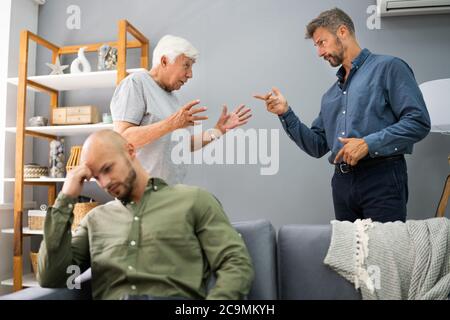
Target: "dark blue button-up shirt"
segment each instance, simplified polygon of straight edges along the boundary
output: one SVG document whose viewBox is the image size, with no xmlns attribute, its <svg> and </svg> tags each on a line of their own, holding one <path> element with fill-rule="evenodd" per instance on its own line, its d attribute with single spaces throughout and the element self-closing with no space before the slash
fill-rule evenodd
<svg viewBox="0 0 450 320">
<path fill-rule="evenodd" d="M 300 121 L 291 108 L 284 114 L 280 116 L 282 124 L 289 137 L 303 150 L 313 157 L 321 157 L 331 150 L 329 160 L 332 164 L 335 157 L 343 145 L 337 138 L 363 138 L 369 146 L 369 157 L 386 156 L 408 153 L 412 154 L 413 144 L 424 138 L 430 132 L 430 118 L 420 90 L 410 67 L 401 59 L 390 56 L 373 54 L 367 49 L 363 49 L 353 62 L 349 76 L 344 83 L 345 71 L 342 66 L 337 73 L 338 81 L 322 96 L 321 109 L 319 116 L 315 119 L 310 129 Z"/>
</svg>

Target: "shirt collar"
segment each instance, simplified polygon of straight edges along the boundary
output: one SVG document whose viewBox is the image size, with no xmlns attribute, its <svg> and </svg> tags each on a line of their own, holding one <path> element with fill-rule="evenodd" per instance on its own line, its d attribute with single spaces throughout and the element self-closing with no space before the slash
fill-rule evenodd
<svg viewBox="0 0 450 320">
<path fill-rule="evenodd" d="M 144 193 L 150 191 L 158 191 L 167 186 L 169 185 L 161 178 L 151 177 L 153 178 L 149 178 L 146 188 L 144 192 Z M 129 202 L 116 199 L 118 200 L 125 206 L 129 205 L 129 204 L 133 205 L 135 204 L 134 201 L 129 201 Z"/>
<path fill-rule="evenodd" d="M 357 69 L 362 66 L 362 65 L 371 53 L 367 48 L 363 48 L 365 49 L 362 49 L 358 56 L 352 61 L 352 69 L 356 68 Z M 343 66 L 341 66 L 337 72 L 336 75 L 338 78 L 341 83 L 344 80 L 345 76 L 345 70 Z"/>
<path fill-rule="evenodd" d="M 153 178 L 149 178 L 146 189 L 146 191 L 151 188 L 154 191 L 160 190 L 160 189 L 165 187 L 169 185 L 163 180 L 163 179 L 155 177 L 151 177 Z"/>
</svg>

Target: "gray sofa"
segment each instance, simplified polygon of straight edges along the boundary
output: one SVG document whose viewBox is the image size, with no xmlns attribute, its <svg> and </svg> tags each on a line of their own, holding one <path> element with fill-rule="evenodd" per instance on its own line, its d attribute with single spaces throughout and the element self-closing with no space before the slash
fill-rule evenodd
<svg viewBox="0 0 450 320">
<path fill-rule="evenodd" d="M 253 300 L 264 300 L 287 299 L 291 300 L 304 299 L 361 299 L 360 295 L 351 284 L 323 264 L 323 260 L 327 252 L 331 237 L 331 226 L 286 225 L 279 229 L 277 242 L 275 230 L 268 220 L 257 220 L 256 221 L 236 222 L 232 224 L 242 236 L 250 252 L 255 270 L 255 278 L 248 299 Z M 44 299 L 48 300 L 87 299 L 91 298 L 90 282 L 82 282 L 81 290 L 37 288 L 30 288 L 0 297 L 4 300 L 19 299 L 27 300 L 31 299 L 35 300 Z"/>
</svg>

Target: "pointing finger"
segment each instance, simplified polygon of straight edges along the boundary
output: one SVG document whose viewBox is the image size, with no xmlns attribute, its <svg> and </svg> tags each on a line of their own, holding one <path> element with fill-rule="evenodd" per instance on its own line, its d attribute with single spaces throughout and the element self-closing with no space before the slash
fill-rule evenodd
<svg viewBox="0 0 450 320">
<path fill-rule="evenodd" d="M 254 98 L 265 101 L 266 100 L 266 96 L 258 95 L 253 95 Z"/>
<path fill-rule="evenodd" d="M 339 137 L 338 139 L 345 145 L 346 144 L 349 142 L 350 142 L 351 139 L 349 138 L 343 138 Z"/>
<path fill-rule="evenodd" d="M 339 162 L 341 160 L 344 153 L 344 148 L 342 148 L 338 153 L 335 158 L 334 161 L 335 164 Z"/>
</svg>

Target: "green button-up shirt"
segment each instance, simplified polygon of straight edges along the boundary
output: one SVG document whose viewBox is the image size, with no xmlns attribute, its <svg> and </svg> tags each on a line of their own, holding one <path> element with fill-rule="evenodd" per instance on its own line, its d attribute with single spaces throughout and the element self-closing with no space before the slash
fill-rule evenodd
<svg viewBox="0 0 450 320">
<path fill-rule="evenodd" d="M 250 257 L 243 241 L 240 236 L 231 225 L 220 204 L 211 194 L 199 188 L 182 185 L 169 186 L 161 179 L 151 178 L 141 200 L 137 203 L 124 204 L 118 199 L 95 208 L 83 219 L 73 236 L 71 230 L 75 200 L 61 193 L 57 197 L 54 206 L 49 208 L 44 224 L 44 238 L 39 251 L 38 276 L 39 283 L 44 287 L 65 287 L 68 277 L 67 268 L 72 265 L 80 266 L 81 273 L 88 268 L 92 267 L 92 293 L 94 299 L 119 299 L 126 295 L 148 295 L 162 297 L 183 297 L 195 299 L 239 299 L 248 294 L 253 278 L 253 271 Z M 207 285 L 211 272 L 216 276 L 215 286 L 207 292 Z"/>
</svg>

